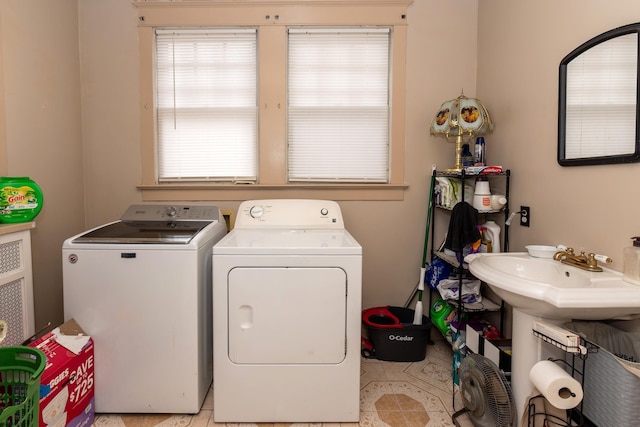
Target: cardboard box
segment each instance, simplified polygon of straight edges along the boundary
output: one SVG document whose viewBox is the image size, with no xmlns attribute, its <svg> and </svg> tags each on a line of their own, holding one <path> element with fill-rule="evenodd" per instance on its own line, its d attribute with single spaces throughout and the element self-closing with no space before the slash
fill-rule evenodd
<svg viewBox="0 0 640 427">
<path fill-rule="evenodd" d="M 482 330 L 476 330 L 473 325 L 467 324 L 465 329 L 467 347 L 474 353 L 485 356 L 496 364 L 504 373 L 511 373 L 511 340 L 486 339 L 483 335 Z"/>
<path fill-rule="evenodd" d="M 507 339 L 503 340 L 485 340 L 484 355 L 495 363 L 504 373 L 511 373 L 511 347 L 512 341 Z"/>
<path fill-rule="evenodd" d="M 36 340 L 29 345 L 43 351 L 47 360 L 45 369 L 41 377 L 40 406 L 40 427 L 90 427 L 93 423 L 95 414 L 94 393 L 94 348 L 93 341 L 72 318 L 53 331 Z"/>
<path fill-rule="evenodd" d="M 480 354 L 480 339 L 483 338 L 482 329 L 481 327 L 477 327 L 475 324 L 467 323 L 465 326 L 465 338 L 467 347 L 474 353 Z M 485 343 L 482 343 L 483 348 Z"/>
</svg>

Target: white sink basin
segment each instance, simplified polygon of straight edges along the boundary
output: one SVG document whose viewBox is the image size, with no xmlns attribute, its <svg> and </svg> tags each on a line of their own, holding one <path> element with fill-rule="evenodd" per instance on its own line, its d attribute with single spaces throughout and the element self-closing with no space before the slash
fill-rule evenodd
<svg viewBox="0 0 640 427">
<path fill-rule="evenodd" d="M 487 283 L 494 292 L 508 304 L 524 313 L 549 319 L 573 319 L 596 320 L 618 318 L 640 313 L 640 287 L 624 281 L 620 272 L 604 268 L 604 272 L 590 272 L 550 259 L 532 257 L 526 253 L 497 253 L 493 254 L 472 254 L 465 258 L 473 275 Z"/>
</svg>

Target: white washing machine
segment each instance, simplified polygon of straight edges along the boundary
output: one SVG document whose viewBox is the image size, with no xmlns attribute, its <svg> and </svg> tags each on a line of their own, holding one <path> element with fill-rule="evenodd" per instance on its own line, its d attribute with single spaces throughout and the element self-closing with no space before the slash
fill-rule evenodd
<svg viewBox="0 0 640 427">
<path fill-rule="evenodd" d="M 214 206 L 192 205 L 132 205 L 119 220 L 67 239 L 63 244 L 64 320 L 74 318 L 94 340 L 95 408 L 97 413 L 195 413 L 199 411 L 212 382 L 212 327 L 211 262 L 212 248 L 226 233 L 226 224 L 218 208 Z"/>
<path fill-rule="evenodd" d="M 213 247 L 214 373 L 214 418 L 216 422 L 354 422 L 359 420 L 362 248 L 345 228 L 339 205 L 334 201 L 311 200 L 260 200 L 243 202 L 238 209 L 235 228 Z"/>
</svg>

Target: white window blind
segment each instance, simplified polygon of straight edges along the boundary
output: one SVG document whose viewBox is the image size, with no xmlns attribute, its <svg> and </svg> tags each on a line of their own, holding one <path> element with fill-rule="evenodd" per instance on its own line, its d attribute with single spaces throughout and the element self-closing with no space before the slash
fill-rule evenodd
<svg viewBox="0 0 640 427">
<path fill-rule="evenodd" d="M 297 28 L 289 30 L 288 41 L 288 178 L 290 182 L 301 181 L 336 182 L 389 182 L 389 132 L 390 110 L 389 106 L 390 30 L 386 28 L 355 28 L 325 29 Z"/>
<path fill-rule="evenodd" d="M 567 67 L 566 116 L 566 159 L 599 156 L 631 154 L 635 152 L 636 130 L 636 113 L 638 38 L 637 33 L 615 38 L 595 46 L 572 60 Z"/>
<path fill-rule="evenodd" d="M 156 66 L 157 70 L 156 87 L 158 178 L 160 182 L 185 181 L 235 181 L 242 180 L 255 181 L 257 176 L 257 61 L 255 29 L 168 29 L 156 30 Z"/>
</svg>

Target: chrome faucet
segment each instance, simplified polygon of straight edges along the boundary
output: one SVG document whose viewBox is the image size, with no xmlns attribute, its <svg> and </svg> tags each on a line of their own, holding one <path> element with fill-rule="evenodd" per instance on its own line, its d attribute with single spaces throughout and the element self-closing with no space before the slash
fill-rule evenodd
<svg viewBox="0 0 640 427">
<path fill-rule="evenodd" d="M 565 264 L 574 266 L 587 271 L 594 272 L 601 272 L 604 270 L 598 265 L 598 261 L 606 263 L 610 263 L 613 261 L 608 256 L 591 253 L 587 254 L 583 251 L 581 251 L 580 255 L 576 255 L 573 248 L 566 248 L 566 249 L 559 251 L 554 254 L 553 259 L 561 262 Z"/>
</svg>

